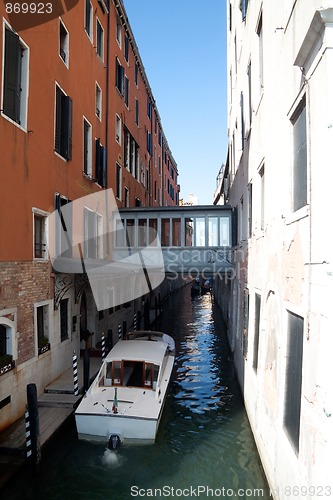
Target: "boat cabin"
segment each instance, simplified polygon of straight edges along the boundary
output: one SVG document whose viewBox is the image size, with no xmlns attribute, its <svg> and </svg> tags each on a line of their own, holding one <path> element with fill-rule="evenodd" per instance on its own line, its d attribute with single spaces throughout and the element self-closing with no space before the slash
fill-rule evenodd
<svg viewBox="0 0 333 500">
<path fill-rule="evenodd" d="M 139 340 L 126 340 L 124 341 L 119 341 L 113 349 L 112 354 L 108 355 L 105 360 L 98 377 L 98 387 L 108 386 L 123 387 L 135 387 L 156 390 L 165 367 L 167 347 L 163 342 L 149 342 L 149 349 L 147 349 L 147 342 L 142 342 Z"/>
</svg>

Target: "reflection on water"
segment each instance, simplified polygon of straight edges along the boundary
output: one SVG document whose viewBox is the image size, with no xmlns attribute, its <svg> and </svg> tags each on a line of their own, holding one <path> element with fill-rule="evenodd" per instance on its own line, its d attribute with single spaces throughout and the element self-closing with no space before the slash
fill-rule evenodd
<svg viewBox="0 0 333 500">
<path fill-rule="evenodd" d="M 243 405 L 231 355 L 220 315 L 213 307 L 210 293 L 191 299 L 189 286 L 174 293 L 165 306 L 157 327 L 176 338 L 176 357 L 173 375 L 156 443 L 148 446 L 124 446 L 114 452 L 101 445 L 77 441 L 74 420 L 70 420 L 44 450 L 39 473 L 31 477 L 30 471 L 24 472 L 18 484 L 6 490 L 4 498 L 61 500 L 86 499 L 103 499 L 160 498 L 170 496 L 174 487 L 174 496 L 185 498 L 188 489 L 201 487 L 199 498 L 217 498 L 223 487 L 233 493 L 233 498 L 251 498 L 237 493 L 238 489 L 264 489 L 260 498 L 269 498 L 267 487 Z"/>
</svg>

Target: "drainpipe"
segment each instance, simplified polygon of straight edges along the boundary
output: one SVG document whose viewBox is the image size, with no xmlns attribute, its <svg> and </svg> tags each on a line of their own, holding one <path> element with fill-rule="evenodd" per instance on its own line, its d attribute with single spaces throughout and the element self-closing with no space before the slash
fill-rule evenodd
<svg viewBox="0 0 333 500">
<path fill-rule="evenodd" d="M 109 85 L 110 77 L 109 73 L 110 69 L 110 43 L 111 21 L 110 8 L 111 10 L 111 2 L 109 2 L 107 27 L 107 46 L 106 69 L 106 97 L 105 101 L 106 105 L 105 122 L 105 146 L 106 150 L 105 161 L 106 162 L 105 169 L 105 185 L 104 187 L 105 191 L 106 213 L 106 222 L 107 234 L 110 234 L 110 216 L 109 211 L 107 189 L 109 185 L 108 178 L 108 173 L 109 144 L 109 92 Z M 107 258 L 110 254 L 110 250 L 109 239 L 107 236 L 106 241 L 106 250 Z"/>
<path fill-rule="evenodd" d="M 109 149 L 108 151 L 109 140 L 108 133 L 109 127 L 108 122 L 109 124 L 109 85 L 110 77 L 109 73 L 110 69 L 110 43 L 111 21 L 111 17 L 110 13 L 111 5 L 110 1 L 108 12 L 108 19 L 107 42 L 107 50 L 106 73 L 106 108 L 105 121 L 106 119 L 105 128 L 105 145 L 107 154 L 106 155 L 106 184 L 105 188 L 109 187 L 108 186 L 108 163 Z"/>
</svg>

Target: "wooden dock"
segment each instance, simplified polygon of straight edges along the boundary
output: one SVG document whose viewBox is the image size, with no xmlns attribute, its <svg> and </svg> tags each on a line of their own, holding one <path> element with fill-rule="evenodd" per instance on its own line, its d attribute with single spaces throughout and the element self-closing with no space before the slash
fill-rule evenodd
<svg viewBox="0 0 333 500">
<path fill-rule="evenodd" d="M 44 393 L 38 397 L 39 434 L 40 446 L 42 447 L 61 426 L 74 411 L 82 398 L 83 380 L 83 363 L 80 359 L 78 366 L 79 396 L 74 396 L 73 373 L 72 368 L 70 369 L 46 387 Z M 24 416 L 15 422 L 4 431 L 0 433 L 0 491 L 5 485 L 18 471 L 26 462 L 26 438 L 25 417 Z M 90 360 L 90 381 L 95 377 L 101 365 L 101 359 L 92 357 Z"/>
</svg>

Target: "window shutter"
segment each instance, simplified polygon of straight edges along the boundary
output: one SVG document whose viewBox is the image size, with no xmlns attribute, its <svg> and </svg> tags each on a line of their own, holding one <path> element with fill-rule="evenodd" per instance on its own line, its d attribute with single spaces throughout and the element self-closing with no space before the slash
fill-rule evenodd
<svg viewBox="0 0 333 500">
<path fill-rule="evenodd" d="M 124 95 L 124 86 L 125 72 L 124 67 L 120 64 L 118 59 L 116 57 L 116 85 L 121 95 Z"/>
<path fill-rule="evenodd" d="M 104 148 L 101 144 L 99 139 L 95 139 L 95 174 L 96 180 L 100 186 L 105 187 L 106 187 L 107 181 L 107 172 L 106 167 L 107 163 L 106 156 L 106 148 Z"/>
<path fill-rule="evenodd" d="M 95 141 L 95 177 L 98 183 L 101 185 L 100 183 L 101 171 L 101 146 L 100 141 L 101 140 L 97 139 Z"/>
<path fill-rule="evenodd" d="M 4 86 L 3 109 L 4 113 L 16 122 L 20 124 L 20 100 L 21 90 L 20 86 L 21 78 L 21 59 L 22 53 L 18 35 L 17 35 L 12 31 L 6 28 L 5 33 L 5 54 L 4 77 Z"/>
<path fill-rule="evenodd" d="M 124 95 L 124 83 L 125 75 L 125 71 L 123 66 L 120 66 L 121 78 L 121 94 Z"/>
<path fill-rule="evenodd" d="M 62 95 L 61 91 L 58 86 L 57 88 L 56 86 L 56 110 L 55 131 L 55 151 L 60 154 L 61 152 L 61 93 Z"/>
<path fill-rule="evenodd" d="M 104 146 L 102 149 L 102 160 L 103 158 L 102 166 L 103 178 L 103 182 L 102 186 L 105 187 L 107 187 L 107 150 Z"/>
<path fill-rule="evenodd" d="M 67 96 L 66 98 L 67 108 L 67 130 L 66 151 L 66 158 L 69 160 L 73 159 L 72 158 L 72 112 L 73 102 L 71 98 Z"/>
</svg>

